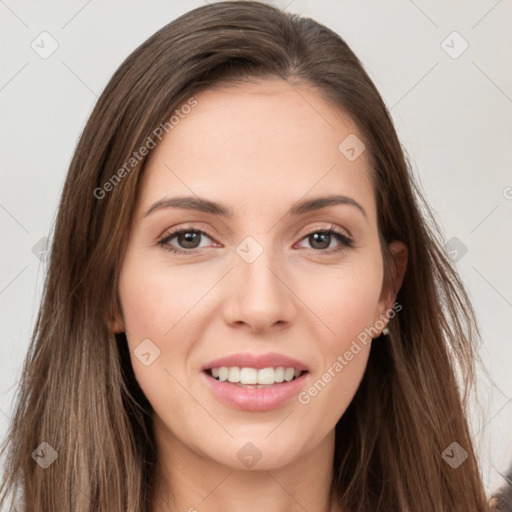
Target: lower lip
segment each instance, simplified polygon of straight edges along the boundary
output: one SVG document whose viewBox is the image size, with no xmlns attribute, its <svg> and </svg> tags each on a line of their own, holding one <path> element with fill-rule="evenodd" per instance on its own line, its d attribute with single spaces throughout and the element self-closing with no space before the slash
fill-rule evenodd
<svg viewBox="0 0 512 512">
<path fill-rule="evenodd" d="M 304 372 L 301 376 L 291 381 L 277 384 L 270 387 L 262 388 L 252 388 L 239 386 L 226 381 L 222 382 L 214 378 L 207 373 L 203 371 L 202 376 L 212 391 L 214 395 L 227 405 L 237 409 L 252 411 L 268 411 L 280 407 L 294 397 L 298 395 L 304 385 L 308 372 Z"/>
</svg>

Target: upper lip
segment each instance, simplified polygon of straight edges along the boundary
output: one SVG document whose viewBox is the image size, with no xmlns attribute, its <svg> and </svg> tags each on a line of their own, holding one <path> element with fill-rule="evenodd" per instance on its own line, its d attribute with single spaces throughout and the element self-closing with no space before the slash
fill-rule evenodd
<svg viewBox="0 0 512 512">
<path fill-rule="evenodd" d="M 216 359 L 204 365 L 201 370 L 207 370 L 220 367 L 245 367 L 259 369 L 271 367 L 278 367 L 293 368 L 302 371 L 308 371 L 307 365 L 286 355 L 272 352 L 263 354 L 239 353 Z"/>
</svg>

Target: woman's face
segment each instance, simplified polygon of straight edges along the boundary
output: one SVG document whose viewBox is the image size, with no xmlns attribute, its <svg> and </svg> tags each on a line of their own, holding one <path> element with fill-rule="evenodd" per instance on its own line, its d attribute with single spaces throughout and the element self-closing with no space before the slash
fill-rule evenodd
<svg viewBox="0 0 512 512">
<path fill-rule="evenodd" d="M 333 429 L 355 394 L 365 370 L 371 343 L 365 328 L 383 328 L 382 317 L 394 302 L 383 292 L 383 265 L 377 227 L 376 205 L 361 135 L 350 118 L 337 112 L 311 88 L 291 86 L 279 79 L 203 91 L 195 96 L 197 103 L 151 152 L 142 181 L 131 235 L 121 271 L 119 288 L 122 310 L 117 318 L 117 329 L 126 332 L 135 376 L 154 409 L 155 432 L 160 440 L 174 442 L 204 457 L 232 467 L 270 469 L 292 462 L 333 437 Z M 328 203 L 310 201 L 335 196 L 341 200 Z M 172 206 L 164 202 L 184 197 L 190 198 Z M 322 233 L 331 228 L 340 235 Z"/>
</svg>

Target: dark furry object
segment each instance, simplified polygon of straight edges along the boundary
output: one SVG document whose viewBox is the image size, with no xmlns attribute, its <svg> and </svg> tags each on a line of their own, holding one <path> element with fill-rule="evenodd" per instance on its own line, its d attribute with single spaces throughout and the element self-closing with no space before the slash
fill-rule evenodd
<svg viewBox="0 0 512 512">
<path fill-rule="evenodd" d="M 491 501 L 492 511 L 495 512 L 512 512 L 512 465 L 508 471 L 506 477 L 506 483 L 503 488 L 494 495 Z"/>
</svg>

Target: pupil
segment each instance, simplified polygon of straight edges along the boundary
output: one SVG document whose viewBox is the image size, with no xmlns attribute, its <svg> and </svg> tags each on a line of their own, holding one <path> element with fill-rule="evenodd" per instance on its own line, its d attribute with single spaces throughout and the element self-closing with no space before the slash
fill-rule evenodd
<svg viewBox="0 0 512 512">
<path fill-rule="evenodd" d="M 185 244 L 184 247 L 187 248 L 195 248 L 198 244 L 194 245 L 194 240 L 196 243 L 199 238 L 199 233 L 189 232 L 185 232 L 187 233 L 184 233 L 179 236 L 180 240 L 180 245 L 183 240 Z"/>
<path fill-rule="evenodd" d="M 330 237 L 330 235 L 326 233 L 316 233 L 312 235 L 313 239 L 312 247 L 316 248 L 325 248 L 329 247 Z M 317 243 L 319 238 L 321 239 L 322 238 L 327 239 L 327 244 L 326 244 L 324 239 L 323 243 L 320 239 L 320 243 L 321 247 L 315 247 L 314 243 Z"/>
</svg>

